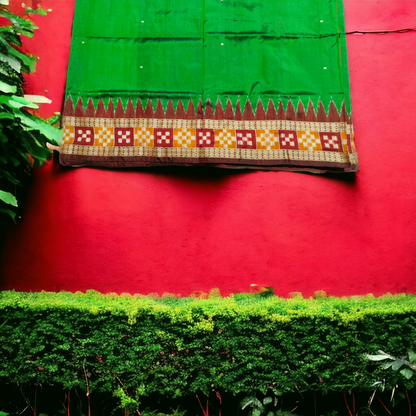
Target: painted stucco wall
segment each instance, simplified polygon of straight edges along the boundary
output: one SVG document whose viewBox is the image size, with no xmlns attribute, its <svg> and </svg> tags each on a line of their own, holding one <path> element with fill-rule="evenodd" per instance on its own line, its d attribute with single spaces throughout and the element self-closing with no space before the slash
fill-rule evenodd
<svg viewBox="0 0 416 416">
<path fill-rule="evenodd" d="M 361 169 L 355 176 L 317 175 L 282 172 L 242 171 L 201 168 L 170 168 L 119 170 L 61 168 L 57 161 L 37 170 L 25 206 L 23 221 L 7 229 L 0 257 L 0 289 L 70 291 L 94 289 L 104 292 L 170 293 L 186 295 L 194 291 L 208 291 L 216 286 L 225 295 L 235 291 L 250 291 L 250 284 L 273 286 L 278 294 L 284 296 L 296 291 L 308 296 L 318 289 L 337 296 L 372 293 L 378 295 L 388 292 L 416 292 L 416 125 L 415 108 L 416 86 L 416 31 L 404 33 L 348 35 L 348 46 L 354 125 Z M 35 16 L 40 28 L 33 39 L 26 42 L 27 49 L 41 57 L 36 72 L 27 79 L 27 91 L 48 96 L 54 103 L 41 109 L 46 117 L 61 109 L 69 49 L 74 0 L 44 0 L 36 2 L 54 11 L 45 18 Z M 411 0 L 344 0 L 347 31 L 416 28 L 416 2 Z M 13 7 L 22 7 L 19 0 Z"/>
</svg>

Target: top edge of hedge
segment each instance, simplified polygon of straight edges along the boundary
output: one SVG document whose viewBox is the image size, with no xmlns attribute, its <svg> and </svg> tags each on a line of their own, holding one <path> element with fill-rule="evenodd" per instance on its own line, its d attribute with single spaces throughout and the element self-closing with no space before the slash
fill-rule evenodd
<svg viewBox="0 0 416 416">
<path fill-rule="evenodd" d="M 238 294 L 223 298 L 213 291 L 208 299 L 103 294 L 93 291 L 70 293 L 39 292 L 35 293 L 7 291 L 0 293 L 0 338 L 6 341 L 0 345 L 0 355 L 7 358 L 0 361 L 0 379 L 21 383 L 57 383 L 68 389 L 79 386 L 85 390 L 86 367 L 90 375 L 90 389 L 111 392 L 119 387 L 118 379 L 142 396 L 157 392 L 178 397 L 190 391 L 210 392 L 214 388 L 224 388 L 235 394 L 243 392 L 250 394 L 257 390 L 265 392 L 272 383 L 282 392 L 298 389 L 327 392 L 335 390 L 372 389 L 375 381 L 385 379 L 389 388 L 401 382 L 409 389 L 415 386 L 416 380 L 408 380 L 400 373 L 389 374 L 387 370 L 366 359 L 366 355 L 382 350 L 398 357 L 414 348 L 416 337 L 416 295 L 387 295 L 377 298 L 371 295 L 345 298 L 325 297 L 321 292 L 314 298 L 304 299 L 299 296 L 289 299 L 279 298 L 268 293 Z"/>
<path fill-rule="evenodd" d="M 322 292 L 317 292 L 314 298 L 303 299 L 300 294 L 288 299 L 262 293 L 253 294 L 243 293 L 234 294 L 227 297 L 221 297 L 218 290 L 214 290 L 205 298 L 191 296 L 182 298 L 171 295 L 160 296 L 123 294 L 119 295 L 113 293 L 103 294 L 94 290 L 88 290 L 84 293 L 80 292 L 27 292 L 5 291 L 0 292 L 0 310 L 7 308 L 25 308 L 39 310 L 67 309 L 83 311 L 94 314 L 101 313 L 134 316 L 140 313 L 164 313 L 168 316 L 175 316 L 179 308 L 183 311 L 188 311 L 193 315 L 213 317 L 223 315 L 234 315 L 242 313 L 246 315 L 271 318 L 308 316 L 333 317 L 340 319 L 344 316 L 348 316 L 348 320 L 359 320 L 368 315 L 376 316 L 416 312 L 416 295 L 410 294 L 393 294 L 388 293 L 380 297 L 375 297 L 371 294 L 364 296 L 340 297 L 327 296 Z"/>
</svg>

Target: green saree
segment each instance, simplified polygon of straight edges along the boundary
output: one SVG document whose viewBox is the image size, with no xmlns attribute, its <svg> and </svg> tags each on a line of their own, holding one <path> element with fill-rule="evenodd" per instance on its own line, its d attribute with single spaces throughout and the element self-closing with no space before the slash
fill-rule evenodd
<svg viewBox="0 0 416 416">
<path fill-rule="evenodd" d="M 197 0 L 193 2 L 186 0 L 77 0 L 74 21 L 63 122 L 64 134 L 60 158 L 62 165 L 120 167 L 174 165 L 197 165 L 262 169 L 355 172 L 358 168 L 352 124 L 343 9 L 341 0 Z"/>
</svg>

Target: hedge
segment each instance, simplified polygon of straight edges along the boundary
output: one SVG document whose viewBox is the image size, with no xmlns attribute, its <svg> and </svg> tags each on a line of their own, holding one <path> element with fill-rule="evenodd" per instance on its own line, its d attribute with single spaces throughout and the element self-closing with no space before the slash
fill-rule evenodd
<svg viewBox="0 0 416 416">
<path fill-rule="evenodd" d="M 385 378 L 387 389 L 400 382 L 408 389 L 415 387 L 415 379 L 405 380 L 398 371 L 384 370 L 376 363 L 368 361 L 364 355 L 382 350 L 398 357 L 415 347 L 416 333 L 415 325 L 416 295 L 388 295 L 378 298 L 372 296 L 344 298 L 327 297 L 322 295 L 309 299 L 298 297 L 287 299 L 261 294 L 236 294 L 222 299 L 214 290 L 208 299 L 103 294 L 93 291 L 70 293 L 24 293 L 6 291 L 0 293 L 0 382 L 60 385 L 67 391 L 77 386 L 85 390 L 116 393 L 133 392 L 137 396 L 155 393 L 176 397 L 199 391 L 208 392 L 214 389 L 222 389 L 233 394 L 263 392 L 273 385 L 277 395 L 296 390 L 327 392 L 370 388 L 376 380 Z"/>
</svg>

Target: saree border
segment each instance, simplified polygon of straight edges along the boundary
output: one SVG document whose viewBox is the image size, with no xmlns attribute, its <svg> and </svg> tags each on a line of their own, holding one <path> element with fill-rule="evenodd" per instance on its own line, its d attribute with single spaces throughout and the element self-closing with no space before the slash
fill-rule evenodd
<svg viewBox="0 0 416 416">
<path fill-rule="evenodd" d="M 95 108 L 90 98 L 85 111 L 80 98 L 74 110 L 71 97 L 66 102 L 62 123 L 64 130 L 60 159 L 62 166 L 92 166 L 115 167 L 191 165 L 251 168 L 259 169 L 358 172 L 358 162 L 352 124 L 343 104 L 339 114 L 332 100 L 327 115 L 320 101 L 316 114 L 310 103 L 306 113 L 300 100 L 296 113 L 290 100 L 284 112 L 280 101 L 277 111 L 270 99 L 267 113 L 262 107 L 260 100 L 254 113 L 248 100 L 243 112 L 239 111 L 239 101 L 232 112 L 228 101 L 225 112 L 220 103 L 213 112 L 209 102 L 203 107 L 200 101 L 196 113 L 190 100 L 186 113 L 180 101 L 175 112 L 170 100 L 165 112 L 159 99 L 154 111 L 150 99 L 144 111 L 139 99 L 135 109 L 130 99 L 125 110 L 119 98 L 115 110 L 111 98 L 106 110 L 101 99 Z"/>
</svg>

